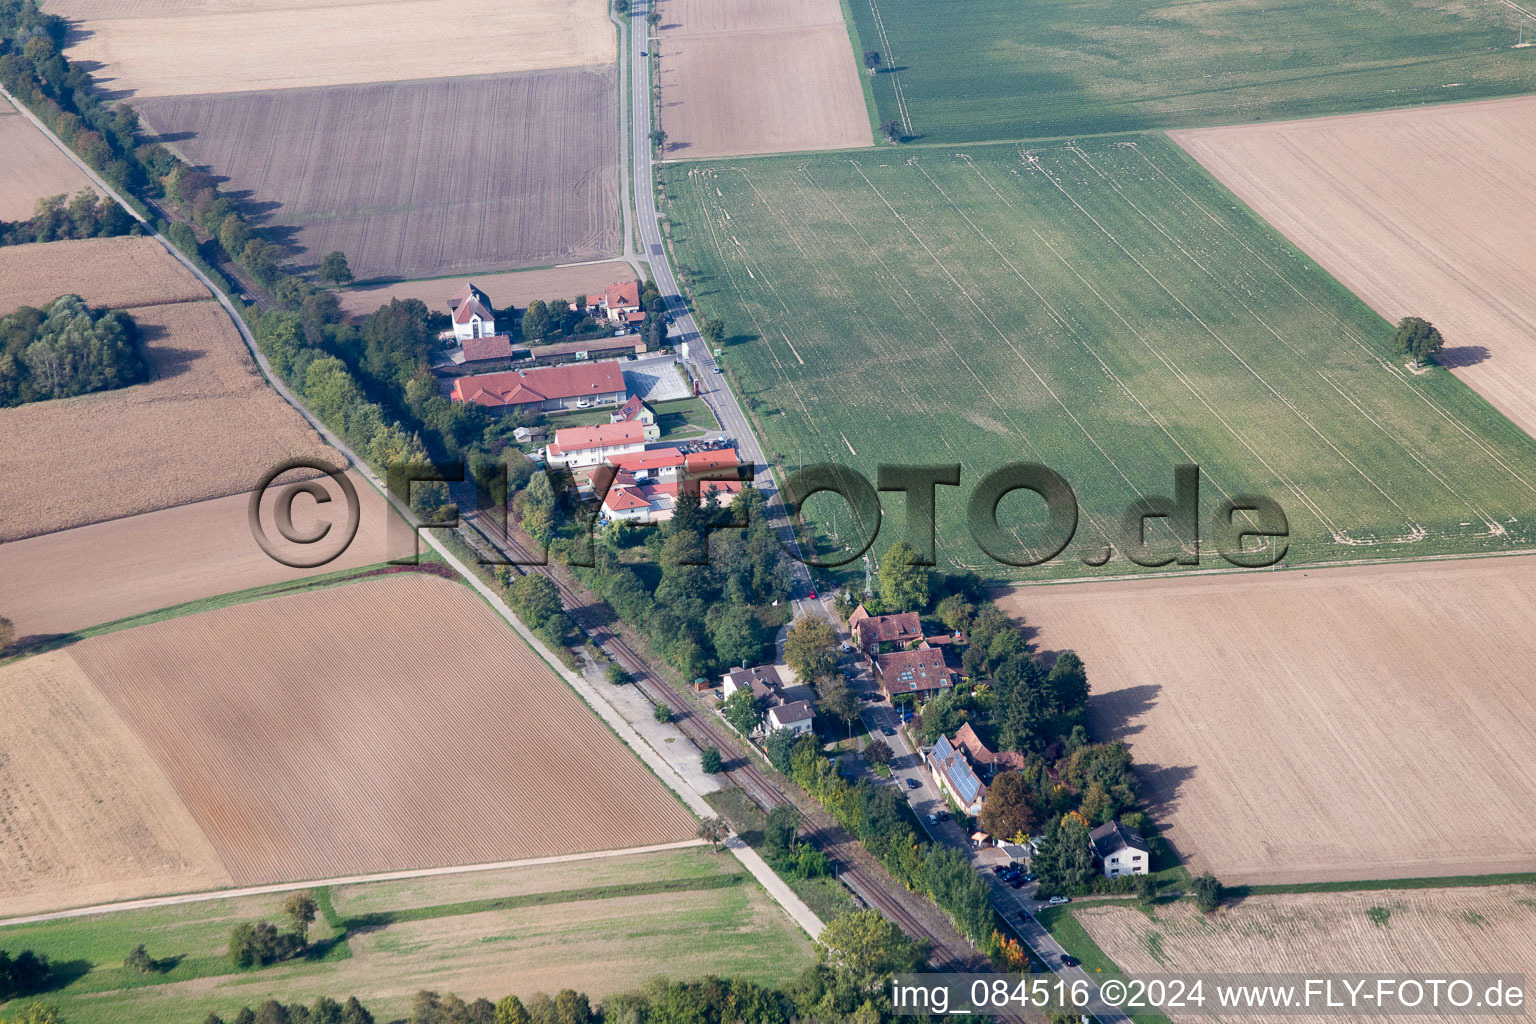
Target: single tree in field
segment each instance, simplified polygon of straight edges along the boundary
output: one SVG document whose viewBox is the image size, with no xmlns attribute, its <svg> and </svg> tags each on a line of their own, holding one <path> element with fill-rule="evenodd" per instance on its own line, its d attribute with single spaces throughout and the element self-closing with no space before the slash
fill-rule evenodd
<svg viewBox="0 0 1536 1024">
<path fill-rule="evenodd" d="M 283 913 L 288 918 L 294 933 L 299 939 L 301 943 L 307 945 L 307 936 L 310 926 L 316 918 L 318 906 L 313 894 L 307 891 L 292 893 L 284 902 Z"/>
<path fill-rule="evenodd" d="M 702 335 L 711 347 L 718 347 L 723 343 L 725 336 L 725 327 L 723 319 L 716 317 L 705 318 L 700 326 Z"/>
<path fill-rule="evenodd" d="M 863 754 L 867 762 L 873 765 L 888 765 L 892 760 L 894 753 L 890 745 L 883 740 L 878 738 L 873 740 L 864 747 Z"/>
<path fill-rule="evenodd" d="M 1223 885 L 1209 872 L 1205 872 L 1191 881 L 1191 891 L 1198 909 L 1205 913 L 1209 913 L 1215 910 L 1220 904 L 1223 894 Z"/>
<path fill-rule="evenodd" d="M 717 817 L 701 819 L 697 831 L 698 838 L 709 841 L 714 849 L 718 851 L 719 845 L 729 834 L 729 828 L 721 818 Z"/>
<path fill-rule="evenodd" d="M 837 634 L 833 626 L 819 615 L 805 615 L 791 625 L 787 633 L 784 646 L 785 663 L 795 672 L 801 683 L 811 683 L 830 676 L 836 666 Z"/>
<path fill-rule="evenodd" d="M 871 50 L 866 50 L 863 56 L 864 65 L 872 76 L 876 74 L 883 62 L 881 54 L 877 51 Z"/>
<path fill-rule="evenodd" d="M 717 747 L 709 746 L 702 751 L 701 760 L 701 769 L 708 774 L 718 774 L 722 769 L 722 757 Z"/>
<path fill-rule="evenodd" d="M 652 9 L 647 16 L 647 24 L 654 30 L 660 23 L 661 19 L 661 15 L 658 10 Z"/>
<path fill-rule="evenodd" d="M 7 618 L 0 616 L 0 653 L 3 653 L 15 641 L 15 631 L 14 624 Z"/>
<path fill-rule="evenodd" d="M 147 974 L 157 969 L 157 962 L 148 954 L 145 944 L 138 944 L 125 959 L 124 964 L 125 968 L 136 971 L 141 974 Z"/>
<path fill-rule="evenodd" d="M 664 130 L 657 128 L 651 132 L 650 137 L 651 143 L 659 149 L 664 151 L 667 138 L 667 134 Z"/>
<path fill-rule="evenodd" d="M 881 124 L 881 131 L 890 143 L 899 143 L 903 140 L 904 136 L 901 126 L 897 120 L 887 120 Z"/>
<path fill-rule="evenodd" d="M 1444 340 L 1440 333 L 1430 322 L 1418 317 L 1406 317 L 1398 322 L 1395 338 L 1395 342 L 1400 353 L 1410 356 L 1414 361 L 1415 368 L 1419 368 L 1426 359 L 1432 359 L 1438 356 L 1444 347 Z"/>
<path fill-rule="evenodd" d="M 318 273 L 321 280 L 340 286 L 349 284 L 354 280 L 344 253 L 340 251 L 332 251 L 323 258 Z"/>
</svg>

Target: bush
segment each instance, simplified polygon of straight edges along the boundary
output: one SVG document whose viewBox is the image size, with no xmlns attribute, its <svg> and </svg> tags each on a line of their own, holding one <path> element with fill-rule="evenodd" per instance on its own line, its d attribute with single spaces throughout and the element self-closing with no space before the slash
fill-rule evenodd
<svg viewBox="0 0 1536 1024">
<path fill-rule="evenodd" d="M 1204 913 L 1209 913 L 1215 910 L 1221 903 L 1223 892 L 1223 886 L 1210 872 L 1206 872 L 1192 880 L 1190 890 L 1192 895 L 1199 910 Z"/>
<path fill-rule="evenodd" d="M 711 774 L 716 774 L 722 771 L 722 759 L 719 749 L 710 745 L 703 750 L 701 758 L 701 766 L 704 772 Z"/>
<path fill-rule="evenodd" d="M 670 708 L 664 704 L 656 704 L 653 711 L 653 716 L 656 721 L 660 723 L 670 723 L 673 719 L 673 714 Z"/>
</svg>

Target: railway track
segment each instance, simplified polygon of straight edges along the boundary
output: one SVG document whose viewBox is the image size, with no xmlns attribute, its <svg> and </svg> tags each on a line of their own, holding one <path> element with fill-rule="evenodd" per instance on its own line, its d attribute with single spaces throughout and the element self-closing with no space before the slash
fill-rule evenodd
<svg viewBox="0 0 1536 1024">
<path fill-rule="evenodd" d="M 985 970 L 989 967 L 968 945 L 936 932 L 876 875 L 872 856 L 844 829 L 818 808 L 802 807 L 743 753 L 737 741 L 722 726 L 700 714 L 687 699 L 655 675 L 644 658 L 597 613 L 588 596 L 566 582 L 548 566 L 525 564 L 510 567 L 520 575 L 535 571 L 553 581 L 567 611 L 593 642 L 628 673 L 633 681 L 651 701 L 669 708 L 679 729 L 699 747 L 714 746 L 727 758 L 726 776 L 765 812 L 779 805 L 792 804 L 813 827 L 812 838 L 833 863 L 840 878 L 866 904 L 897 924 L 909 936 L 929 943 L 932 965 L 943 970 Z M 464 519 L 484 543 L 521 562 L 532 562 L 535 554 L 515 538 L 481 528 L 478 514 L 468 513 Z M 998 1016 L 998 1020 L 1014 1021 L 1022 1018 Z M 471 537 L 471 542 L 485 554 L 484 548 Z"/>
</svg>

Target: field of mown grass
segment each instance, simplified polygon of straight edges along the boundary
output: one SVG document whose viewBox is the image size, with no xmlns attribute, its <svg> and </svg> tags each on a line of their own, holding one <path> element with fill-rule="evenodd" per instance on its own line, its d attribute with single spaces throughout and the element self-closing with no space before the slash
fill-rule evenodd
<svg viewBox="0 0 1536 1024">
<path fill-rule="evenodd" d="M 323 911 L 310 932 L 316 948 L 308 958 L 257 970 L 235 970 L 223 955 L 230 927 L 238 921 L 263 917 L 280 923 L 284 894 L 242 897 L 0 929 L 0 949 L 34 948 L 62 966 L 66 984 L 39 999 L 56 1004 L 71 1024 L 187 1024 L 215 1012 L 231 1020 L 238 1007 L 268 998 L 309 1002 L 319 995 L 357 995 L 382 1021 L 402 1017 L 418 988 L 457 992 L 468 999 L 573 987 L 599 995 L 636 987 L 658 972 L 681 978 L 713 973 L 749 977 L 764 983 L 785 983 L 811 961 L 811 943 L 728 854 L 702 847 L 597 860 L 315 890 Z M 123 969 L 122 958 L 140 941 L 168 969 L 143 976 Z"/>
<path fill-rule="evenodd" d="M 1320 4 L 1302 1 L 1208 0 L 1198 4 L 1145 5 L 1116 0 L 1077 3 L 1057 0 L 1022 5 L 1001 0 L 967 0 L 962 8 L 925 0 L 848 0 L 863 47 L 881 52 L 888 70 L 872 80 L 881 120 L 898 120 L 911 137 L 942 142 L 1029 138 L 1281 119 L 1530 92 L 1536 85 L 1536 49 L 1517 49 L 1520 15 L 1504 4 L 1429 0 L 1387 5 L 1371 0 Z"/>
<path fill-rule="evenodd" d="M 1202 520 L 1227 496 L 1258 492 L 1278 501 L 1290 519 L 1289 564 L 1511 550 L 1536 542 L 1536 444 L 1442 368 L 1415 375 L 1391 352 L 1391 327 L 1264 224 L 1160 135 L 1023 146 L 1008 145 L 676 165 L 664 171 L 673 244 L 703 314 L 723 316 L 733 336 L 723 360 L 775 452 L 787 463 L 838 461 L 873 475 L 878 462 L 962 462 L 962 488 L 939 488 L 940 561 L 997 576 L 1062 577 L 1089 574 L 1082 561 L 1118 540 L 1121 514 L 1137 497 L 1172 493 L 1174 465 L 1192 461 L 1202 465 Z M 1056 564 L 1027 572 L 1007 570 L 975 548 L 965 527 L 965 495 L 987 470 L 1018 459 L 1041 462 L 1067 477 L 1082 507 L 1076 538 Z M 1010 497 L 1001 516 L 1027 538 L 1030 507 Z M 902 536 L 901 498 L 893 496 L 879 548 Z M 1117 554 L 1100 573 L 1136 569 Z M 1202 565 L 1224 565 L 1207 546 Z"/>
</svg>

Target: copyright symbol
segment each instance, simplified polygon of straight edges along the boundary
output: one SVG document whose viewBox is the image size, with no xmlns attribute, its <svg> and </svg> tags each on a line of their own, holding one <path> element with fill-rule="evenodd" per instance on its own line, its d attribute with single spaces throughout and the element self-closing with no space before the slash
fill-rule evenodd
<svg viewBox="0 0 1536 1024">
<path fill-rule="evenodd" d="M 359 530 L 361 508 L 356 489 L 344 472 L 312 460 L 294 459 L 277 466 L 266 474 L 252 493 L 248 507 L 248 518 L 253 538 L 269 557 L 286 566 L 303 569 L 316 568 L 332 561 L 346 550 Z M 301 530 L 294 522 L 294 500 L 301 494 L 309 495 L 316 507 L 333 502 L 332 489 L 314 478 L 275 486 L 276 479 L 295 470 L 310 470 L 331 478 L 346 504 L 346 518 L 335 539 L 317 554 L 302 556 L 294 553 L 293 547 L 312 550 L 333 533 L 334 522 L 320 520 Z M 279 535 L 292 548 L 282 549 L 267 532 L 262 522 L 262 514 L 269 492 L 272 496 L 270 510 Z"/>
<path fill-rule="evenodd" d="M 1100 997 L 1106 1005 L 1113 1006 L 1119 1005 L 1126 997 L 1127 989 L 1124 982 L 1113 979 L 1108 979 L 1100 985 Z"/>
</svg>

